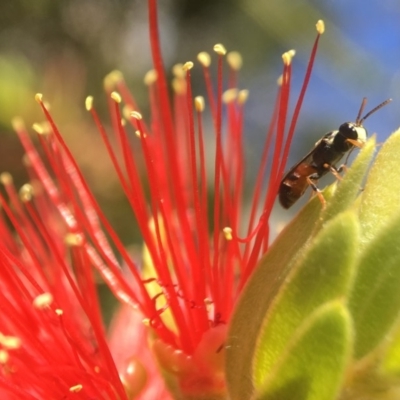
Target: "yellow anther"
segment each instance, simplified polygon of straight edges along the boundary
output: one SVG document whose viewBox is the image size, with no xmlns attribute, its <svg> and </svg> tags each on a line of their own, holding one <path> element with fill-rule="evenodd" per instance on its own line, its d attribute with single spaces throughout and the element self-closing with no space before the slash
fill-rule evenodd
<svg viewBox="0 0 400 400">
<path fill-rule="evenodd" d="M 83 243 L 83 239 L 81 235 L 80 234 L 68 233 L 65 237 L 64 241 L 66 245 L 71 246 L 81 246 Z"/>
<path fill-rule="evenodd" d="M 39 103 L 43 102 L 42 101 L 43 95 L 41 93 L 37 93 L 35 96 L 35 100 Z"/>
<path fill-rule="evenodd" d="M 55 311 L 56 315 L 61 316 L 63 315 L 63 310 L 61 309 L 55 309 Z"/>
<path fill-rule="evenodd" d="M 175 93 L 179 95 L 184 94 L 185 94 L 186 90 L 186 83 L 184 79 L 180 78 L 174 78 L 172 81 L 172 87 Z M 182 71 L 183 73 L 183 70 Z"/>
<path fill-rule="evenodd" d="M 229 241 L 233 239 L 232 232 L 232 228 L 228 227 L 224 227 L 226 228 L 223 228 L 223 231 L 225 239 Z"/>
<path fill-rule="evenodd" d="M 233 88 L 226 90 L 222 95 L 222 101 L 227 104 L 236 100 L 238 92 L 239 91 L 235 88 Z"/>
<path fill-rule="evenodd" d="M 185 63 L 182 68 L 185 71 L 187 71 L 193 68 L 194 65 L 193 62 L 189 61 Z"/>
<path fill-rule="evenodd" d="M 249 95 L 249 91 L 245 89 L 239 91 L 237 100 L 240 105 L 244 104 L 247 100 Z"/>
<path fill-rule="evenodd" d="M 79 392 L 83 389 L 83 385 L 81 384 L 76 384 L 78 385 L 71 386 L 69 389 L 70 392 Z"/>
<path fill-rule="evenodd" d="M 53 295 L 50 293 L 48 291 L 37 296 L 33 301 L 33 306 L 38 309 L 43 309 L 47 308 L 52 304 L 53 300 Z"/>
<path fill-rule="evenodd" d="M 21 345 L 22 342 L 20 338 L 13 336 L 9 336 L 1 334 L 0 335 L 0 345 L 4 347 L 4 348 L 8 350 L 13 350 L 18 349 L 22 346 Z"/>
<path fill-rule="evenodd" d="M 4 365 L 5 364 L 8 362 L 9 358 L 9 353 L 5 350 L 0 350 L 0 364 Z"/>
<path fill-rule="evenodd" d="M 114 70 L 105 76 L 103 83 L 105 90 L 108 92 L 112 91 L 119 82 L 123 81 L 123 76 L 121 72 L 117 70 Z"/>
<path fill-rule="evenodd" d="M 200 62 L 203 67 L 209 67 L 211 63 L 211 58 L 209 54 L 210 53 L 204 52 L 200 52 L 197 56 L 198 61 Z"/>
<path fill-rule="evenodd" d="M 21 201 L 26 202 L 28 202 L 32 200 L 34 193 L 33 186 L 30 184 L 25 184 L 20 188 L 19 193 L 19 194 Z"/>
<path fill-rule="evenodd" d="M 18 131 L 24 129 L 25 125 L 22 118 L 20 117 L 14 117 L 11 122 L 12 126 L 15 131 Z"/>
<path fill-rule="evenodd" d="M 144 81 L 145 85 L 150 86 L 156 82 L 158 75 L 157 76 L 157 71 L 153 69 L 151 69 L 146 73 L 144 77 Z"/>
<path fill-rule="evenodd" d="M 214 44 L 213 50 L 219 55 L 224 56 L 227 52 L 227 51 L 223 45 L 221 44 L 216 44 L 215 46 Z"/>
<path fill-rule="evenodd" d="M 32 125 L 32 129 L 37 133 L 41 135 L 46 135 L 52 133 L 50 124 L 46 121 L 45 122 L 39 123 L 35 123 Z"/>
<path fill-rule="evenodd" d="M 142 116 L 140 112 L 136 111 L 132 111 L 130 114 L 131 117 L 137 120 L 142 120 Z"/>
<path fill-rule="evenodd" d="M 147 327 L 149 327 L 151 322 L 152 321 L 148 318 L 143 318 L 142 323 Z"/>
<path fill-rule="evenodd" d="M 183 69 L 183 65 L 182 63 L 178 63 L 174 65 L 172 69 L 173 75 L 177 78 L 184 78 L 185 76 Z"/>
<path fill-rule="evenodd" d="M 316 28 L 317 32 L 321 35 L 324 33 L 325 29 L 325 25 L 323 20 L 318 20 L 316 24 Z"/>
<path fill-rule="evenodd" d="M 4 185 L 6 186 L 11 184 L 13 183 L 13 179 L 11 174 L 7 172 L 4 172 L 0 174 L 0 182 Z"/>
<path fill-rule="evenodd" d="M 243 62 L 242 57 L 240 53 L 236 51 L 232 51 L 227 54 L 227 61 L 229 65 L 233 70 L 237 71 L 241 69 Z"/>
<path fill-rule="evenodd" d="M 197 112 L 203 112 L 205 107 L 205 101 L 203 96 L 196 96 L 194 100 L 195 108 Z"/>
<path fill-rule="evenodd" d="M 123 116 L 127 119 L 131 118 L 130 117 L 130 113 L 133 111 L 133 107 L 129 104 L 128 104 L 124 105 L 124 106 L 122 110 Z"/>
<path fill-rule="evenodd" d="M 282 55 L 283 63 L 288 66 L 289 65 L 291 64 L 292 58 L 293 58 L 295 54 L 295 50 L 289 50 Z"/>
<path fill-rule="evenodd" d="M 87 111 L 90 111 L 92 109 L 93 105 L 93 96 L 87 96 L 85 100 L 85 107 Z"/>
<path fill-rule="evenodd" d="M 119 93 L 115 91 L 113 91 L 110 96 L 116 103 L 121 103 L 122 99 Z"/>
<path fill-rule="evenodd" d="M 35 132 L 39 134 L 43 134 L 44 133 L 42 127 L 40 123 L 34 123 L 32 126 L 32 128 Z"/>
</svg>

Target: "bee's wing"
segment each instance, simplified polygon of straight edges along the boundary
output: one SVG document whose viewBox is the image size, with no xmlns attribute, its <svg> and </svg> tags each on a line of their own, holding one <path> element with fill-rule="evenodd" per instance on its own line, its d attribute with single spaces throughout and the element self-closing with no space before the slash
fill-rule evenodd
<svg viewBox="0 0 400 400">
<path fill-rule="evenodd" d="M 279 201 L 282 206 L 287 209 L 291 207 L 303 194 L 309 185 L 307 177 L 317 172 L 316 168 L 313 165 L 313 156 L 315 152 L 322 143 L 326 141 L 328 137 L 331 133 L 328 133 L 316 143 L 312 150 L 290 169 L 288 171 L 284 176 L 280 184 L 279 193 Z"/>
</svg>

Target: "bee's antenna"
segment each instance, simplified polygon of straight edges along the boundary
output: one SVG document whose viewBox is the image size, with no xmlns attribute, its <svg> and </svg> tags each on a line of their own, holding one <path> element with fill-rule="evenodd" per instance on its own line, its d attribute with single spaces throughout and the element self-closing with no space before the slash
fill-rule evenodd
<svg viewBox="0 0 400 400">
<path fill-rule="evenodd" d="M 370 111 L 360 119 L 361 118 L 359 118 L 363 108 L 363 105 L 361 108 L 358 117 L 356 121 L 356 125 L 361 125 L 364 120 L 365 120 L 372 114 L 392 101 L 392 99 L 388 99 L 383 102 Z M 363 104 L 365 99 L 366 101 L 366 98 L 364 98 L 363 102 Z"/>
<path fill-rule="evenodd" d="M 356 122 L 355 120 L 356 125 L 361 125 L 361 121 L 364 119 L 361 119 L 361 115 L 364 109 L 367 102 L 367 98 L 365 97 L 364 97 L 361 104 L 359 111 L 357 115 Z"/>
</svg>

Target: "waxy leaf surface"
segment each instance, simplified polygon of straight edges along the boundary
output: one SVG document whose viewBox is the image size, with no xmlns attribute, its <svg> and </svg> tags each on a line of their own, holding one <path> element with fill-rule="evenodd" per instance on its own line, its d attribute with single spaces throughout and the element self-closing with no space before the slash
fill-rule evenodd
<svg viewBox="0 0 400 400">
<path fill-rule="evenodd" d="M 353 280 L 359 234 L 358 221 L 354 213 L 350 211 L 339 215 L 328 223 L 314 240 L 313 244 L 300 260 L 287 277 L 264 319 L 257 341 L 256 350 L 253 362 L 253 381 L 256 388 L 261 386 L 285 351 L 286 347 L 306 318 L 324 303 L 346 296 Z"/>
<path fill-rule="evenodd" d="M 271 372 L 268 378 L 254 397 L 255 400 L 332 400 L 336 399 L 347 366 L 351 355 L 353 336 L 351 325 L 351 319 L 345 306 L 339 301 L 334 301 L 320 307 L 306 318 L 288 344 L 279 361 Z"/>
</svg>

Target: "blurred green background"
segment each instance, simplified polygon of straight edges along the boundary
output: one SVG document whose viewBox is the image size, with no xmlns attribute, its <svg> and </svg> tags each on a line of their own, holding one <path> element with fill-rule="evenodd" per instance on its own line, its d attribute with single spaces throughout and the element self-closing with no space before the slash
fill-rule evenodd
<svg viewBox="0 0 400 400">
<path fill-rule="evenodd" d="M 366 122 L 369 132 L 378 132 L 381 141 L 399 125 L 400 72 L 400 2 L 396 0 L 329 0 L 160 0 L 160 25 L 165 62 L 168 69 L 177 62 L 195 61 L 198 51 L 211 50 L 214 43 L 221 42 L 230 50 L 242 52 L 245 61 L 239 85 L 250 90 L 246 123 L 246 152 L 251 160 L 257 160 L 275 95 L 277 78 L 281 72 L 281 53 L 292 48 L 297 50 L 294 66 L 293 99 L 301 85 L 310 50 L 315 37 L 315 22 L 321 18 L 325 20 L 326 32 L 322 39 L 314 73 L 299 122 L 289 164 L 307 152 L 315 141 L 327 131 L 337 128 L 342 122 L 355 119 L 362 97 L 367 96 L 371 108 L 390 96 L 395 101 Z M 10 119 L 16 115 L 23 116 L 28 125 L 44 119 L 32 96 L 41 91 L 52 106 L 52 112 L 101 202 L 126 243 L 131 243 L 140 239 L 131 220 L 126 217 L 127 208 L 93 126 L 83 107 L 85 97 L 90 94 L 95 96 L 103 117 L 107 121 L 102 92 L 102 79 L 111 70 L 120 69 L 145 110 L 147 102 L 142 77 L 151 66 L 147 28 L 147 2 L 143 0 L 14 0 L 0 2 L 0 171 L 11 171 L 19 184 L 25 180 L 20 161 L 22 152 L 10 126 Z M 195 94 L 204 94 L 201 75 L 194 70 Z M 279 209 L 276 219 L 285 221 L 290 214 Z"/>
</svg>

